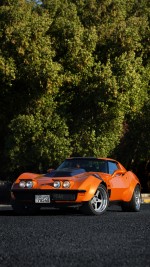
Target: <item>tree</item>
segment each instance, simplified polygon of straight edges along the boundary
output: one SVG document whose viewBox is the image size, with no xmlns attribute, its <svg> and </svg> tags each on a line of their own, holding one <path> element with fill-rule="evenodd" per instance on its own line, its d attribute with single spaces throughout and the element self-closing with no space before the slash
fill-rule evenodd
<svg viewBox="0 0 150 267">
<path fill-rule="evenodd" d="M 65 123 L 64 119 L 60 118 L 57 114 L 55 104 L 50 94 L 45 95 L 38 100 L 35 105 L 34 111 L 27 114 L 20 114 L 15 118 L 11 122 L 9 126 L 10 131 L 9 132 L 7 142 L 7 152 L 9 156 L 11 163 L 10 167 L 11 171 L 17 171 L 17 169 L 20 171 L 24 171 L 27 169 L 31 171 L 46 171 L 46 168 L 55 166 L 61 162 L 65 157 L 70 156 L 71 151 L 70 144 L 68 129 Z"/>
<path fill-rule="evenodd" d="M 132 159 L 124 163 L 129 166 L 137 154 L 141 160 L 147 159 L 148 148 L 146 154 L 144 151 L 146 144 L 142 147 L 134 143 L 136 135 L 146 138 L 142 126 L 142 117 L 146 123 L 150 123 L 147 115 L 149 107 L 149 55 L 149 1 L 121 0 L 79 0 L 44 0 L 39 3 L 35 1 L 15 0 L 1 1 L 0 12 L 0 78 L 2 87 L 0 93 L 0 121 L 1 125 L 0 136 L 0 150 L 2 155 L 1 160 L 6 163 L 9 155 L 10 163 L 8 169 L 15 168 L 19 159 L 19 169 L 22 165 L 31 167 L 28 159 L 32 143 L 32 167 L 36 169 L 45 168 L 45 164 L 57 164 L 59 160 L 69 154 L 77 155 L 113 156 L 123 160 L 123 151 L 128 151 L 128 143 L 132 149 Z M 63 132 L 60 141 L 54 126 L 55 122 L 57 130 Z M 65 154 L 59 152 L 61 146 Z M 21 143 L 27 144 L 22 148 Z M 50 118 L 46 123 L 46 116 Z M 26 129 L 30 129 L 29 136 Z M 62 121 L 62 129 L 59 121 Z M 45 140 L 42 145 L 41 141 Z"/>
<path fill-rule="evenodd" d="M 51 103 L 49 106 L 51 115 L 56 111 L 55 104 L 52 104 L 62 79 L 61 74 L 61 66 L 53 60 L 55 53 L 51 45 L 51 38 L 47 34 L 51 20 L 48 13 L 31 1 L 19 0 L 14 1 L 10 0 L 4 3 L 0 8 L 0 42 L 1 46 L 0 51 L 0 74 L 1 84 L 0 97 L 1 101 L 0 110 L 0 121 L 1 125 L 0 138 L 0 145 L 1 153 L 0 160 L 4 167 L 2 175 L 6 175 L 9 171 L 19 168 L 23 165 L 27 167 L 30 165 L 28 160 L 23 160 L 28 157 L 17 152 L 15 157 L 13 152 L 18 149 L 21 153 L 25 153 L 31 151 L 30 143 L 32 145 L 32 135 L 23 134 L 25 130 L 25 126 L 34 134 L 36 129 L 40 131 L 39 127 L 44 127 L 39 134 L 43 137 L 42 131 L 50 131 L 51 138 L 51 148 L 49 144 L 49 155 L 47 154 L 48 159 L 45 161 L 49 163 L 49 159 L 55 142 L 55 133 L 53 133 L 53 127 L 49 129 L 49 123 L 47 126 L 42 125 L 42 119 L 39 115 L 39 123 L 35 110 L 38 112 L 38 102 L 43 96 L 50 99 L 46 101 Z M 30 161 L 36 165 L 32 167 L 39 169 L 39 160 L 35 160 L 39 157 L 33 151 L 35 158 Z M 55 113 L 56 123 L 55 121 L 56 128 L 60 129 L 60 124 L 61 118 Z M 64 135 L 64 145 L 66 142 L 67 128 L 63 122 L 64 129 L 61 134 Z M 41 140 L 37 138 L 37 142 L 41 143 L 36 145 L 38 149 L 42 149 Z M 56 162 L 56 154 L 61 155 L 57 149 L 53 162 Z M 23 139 L 22 134 L 27 137 L 27 142 Z M 54 121 L 54 115 L 51 116 L 50 122 Z M 23 147 L 22 140 L 28 147 Z M 44 103 L 43 108 L 47 109 L 47 105 Z M 17 160 L 20 155 L 20 161 Z M 38 125 L 33 126 L 34 123 Z M 56 135 L 58 141 L 59 139 Z"/>
<path fill-rule="evenodd" d="M 111 154 L 121 139 L 124 133 L 124 127 L 141 109 L 147 96 L 148 79 L 144 80 L 146 71 L 143 62 L 142 40 L 143 36 L 142 32 L 148 27 L 148 15 L 146 2 L 138 5 L 133 0 L 129 5 L 129 1 L 97 1 L 93 0 L 85 1 L 66 1 L 43 1 L 44 7 L 48 9 L 50 13 L 55 10 L 53 13 L 53 22 L 50 27 L 49 32 L 50 36 L 53 36 L 53 46 L 56 47 L 56 60 L 63 65 L 64 73 L 64 81 L 59 91 L 57 99 L 60 104 L 59 112 L 63 115 L 67 117 L 67 121 L 73 142 L 73 153 L 80 155 L 99 155 L 106 156 Z M 145 13 L 141 12 L 144 7 Z"/>
</svg>

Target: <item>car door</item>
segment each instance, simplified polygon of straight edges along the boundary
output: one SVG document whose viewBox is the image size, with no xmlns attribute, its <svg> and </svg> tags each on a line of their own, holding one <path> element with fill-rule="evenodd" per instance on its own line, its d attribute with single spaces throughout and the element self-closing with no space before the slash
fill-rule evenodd
<svg viewBox="0 0 150 267">
<path fill-rule="evenodd" d="M 113 175 L 113 174 L 115 170 L 119 170 L 119 166 L 118 166 L 117 162 L 108 161 L 108 169 L 110 176 L 111 174 L 109 182 L 111 191 L 110 200 L 111 201 L 122 200 L 122 197 L 125 190 L 129 187 L 129 183 L 128 178 L 126 174 L 119 174 Z"/>
</svg>

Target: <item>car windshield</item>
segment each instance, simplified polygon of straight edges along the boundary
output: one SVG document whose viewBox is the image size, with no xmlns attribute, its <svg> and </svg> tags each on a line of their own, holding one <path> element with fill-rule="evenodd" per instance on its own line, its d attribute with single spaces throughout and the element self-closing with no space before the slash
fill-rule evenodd
<svg viewBox="0 0 150 267">
<path fill-rule="evenodd" d="M 67 159 L 55 170 L 61 171 L 59 170 L 67 169 L 78 168 L 83 169 L 87 172 L 101 172 L 108 173 L 108 167 L 107 160 L 98 159 L 94 158 L 73 158 L 71 159 Z"/>
</svg>

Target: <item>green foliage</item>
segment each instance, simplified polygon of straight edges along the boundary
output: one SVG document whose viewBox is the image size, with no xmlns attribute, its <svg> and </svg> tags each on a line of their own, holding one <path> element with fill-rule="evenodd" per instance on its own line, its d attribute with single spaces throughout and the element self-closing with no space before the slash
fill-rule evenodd
<svg viewBox="0 0 150 267">
<path fill-rule="evenodd" d="M 149 112 L 150 108 L 150 104 L 149 100 L 147 100 L 140 112 L 136 114 L 136 115 L 132 120 L 128 122 L 128 125 L 125 125 L 125 133 L 121 140 L 119 145 L 116 148 L 114 152 L 120 158 L 121 158 L 123 163 L 130 168 L 134 167 L 136 171 L 140 162 L 143 162 L 147 163 L 149 162 L 150 154 L 150 150 L 149 146 L 150 140 L 150 130 L 149 132 L 150 119 Z"/>
<path fill-rule="evenodd" d="M 90 156 L 115 156 L 129 166 L 138 156 L 139 160 L 148 160 L 149 155 L 148 144 L 150 142 L 148 129 L 149 121 L 149 70 L 150 66 L 149 55 L 149 38 L 150 34 L 149 19 L 149 1 L 121 0 L 44 0 L 40 2 L 36 1 L 16 0 L 1 1 L 0 8 L 0 80 L 1 84 L 0 93 L 0 149 L 1 153 L 0 160 L 5 167 L 5 173 L 12 173 L 16 170 L 31 169 L 38 171 L 56 165 L 67 156 L 71 155 Z M 132 151 L 129 154 L 129 147 Z"/>
<path fill-rule="evenodd" d="M 38 100 L 34 108 L 34 112 L 26 115 L 19 115 L 10 122 L 9 129 L 10 127 L 9 137 L 7 140 L 7 144 L 8 152 L 11 162 L 11 166 L 12 170 L 17 168 L 25 170 L 26 168 L 30 168 L 30 170 L 36 170 L 41 171 L 45 170 L 49 166 L 54 166 L 60 163 L 64 158 L 69 156 L 71 152 L 70 146 L 70 142 L 68 130 L 64 120 L 59 117 L 55 112 L 55 109 L 53 105 L 53 101 L 49 95 L 45 96 Z"/>
<path fill-rule="evenodd" d="M 0 77 L 1 81 L 0 98 L 0 122 L 1 126 L 0 131 L 0 148 L 2 152 L 0 157 L 0 161 L 3 162 L 4 168 L 4 172 L 14 169 L 16 163 L 16 168 L 18 168 L 18 159 L 16 155 L 16 161 L 12 160 L 12 154 L 15 153 L 15 143 L 13 153 L 12 148 L 8 143 L 10 133 L 8 129 L 9 125 L 15 128 L 15 123 L 23 127 L 23 121 L 27 119 L 26 126 L 30 122 L 30 113 L 34 115 L 35 102 L 45 94 L 49 93 L 51 99 L 56 93 L 62 81 L 61 72 L 61 66 L 53 60 L 55 53 L 51 46 L 51 40 L 47 33 L 51 21 L 48 12 L 40 8 L 33 2 L 22 0 L 14 1 L 9 1 L 0 7 Z M 12 128 L 13 137 L 16 141 L 17 147 L 23 143 L 20 135 L 20 140 L 16 137 L 17 133 Z M 24 164 L 28 166 L 27 162 L 24 161 L 21 166 Z M 7 153 L 5 153 L 5 146 L 7 146 Z M 10 162 L 9 166 L 6 162 Z M 9 148 L 11 152 L 9 154 Z M 32 167 L 39 166 L 35 164 L 36 165 Z M 35 156 L 34 163 L 36 160 Z"/>
<path fill-rule="evenodd" d="M 2 89 L 4 92 L 12 89 L 16 96 L 20 97 L 20 89 L 24 97 L 25 104 L 33 98 L 38 97 L 44 91 L 54 91 L 61 82 L 58 76 L 58 73 L 61 69 L 60 65 L 53 61 L 53 58 L 55 54 L 51 47 L 51 40 L 47 33 L 51 20 L 48 14 L 42 10 L 38 12 L 32 3 L 21 0 L 19 1 L 9 1 L 9 5 L 1 7 L 1 15 L 0 28 L 1 28 L 0 37 L 1 48 L 0 53 L 1 57 L 0 71 L 1 79 L 3 83 Z"/>
</svg>

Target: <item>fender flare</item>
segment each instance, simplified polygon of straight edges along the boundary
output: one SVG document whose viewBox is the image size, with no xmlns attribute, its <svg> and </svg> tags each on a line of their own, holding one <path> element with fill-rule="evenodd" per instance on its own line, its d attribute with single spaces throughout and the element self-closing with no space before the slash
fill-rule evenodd
<svg viewBox="0 0 150 267">
<path fill-rule="evenodd" d="M 106 188 L 107 190 L 107 185 L 103 179 L 97 174 L 93 174 L 90 176 L 94 178 L 94 182 L 93 184 L 91 183 L 90 182 L 89 186 L 86 191 L 85 196 L 83 200 L 84 201 L 90 201 L 93 197 L 96 191 L 101 184 L 103 184 Z"/>
</svg>

